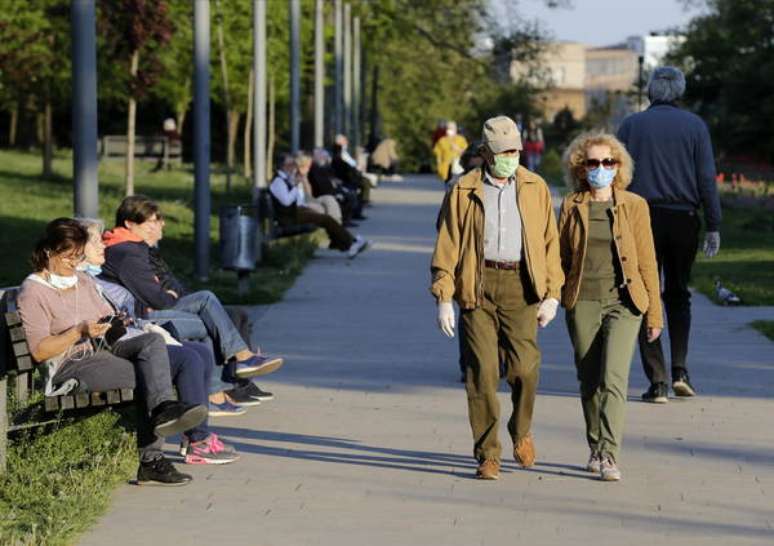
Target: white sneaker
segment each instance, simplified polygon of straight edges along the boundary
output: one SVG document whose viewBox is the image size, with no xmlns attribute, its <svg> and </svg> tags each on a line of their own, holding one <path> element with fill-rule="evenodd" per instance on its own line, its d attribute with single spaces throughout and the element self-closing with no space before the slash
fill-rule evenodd
<svg viewBox="0 0 774 546">
<path fill-rule="evenodd" d="M 360 253 L 366 250 L 370 245 L 370 241 L 367 240 L 358 235 L 353 242 L 347 252 L 348 258 L 351 259 L 356 257 Z"/>
<path fill-rule="evenodd" d="M 610 456 L 606 455 L 602 457 L 600 475 L 602 481 L 617 481 L 621 480 L 621 473 L 616 464 L 614 460 Z"/>
<path fill-rule="evenodd" d="M 586 470 L 591 473 L 597 474 L 601 472 L 601 462 L 602 462 L 600 454 L 596 452 L 591 452 L 590 456 L 586 466 Z"/>
</svg>

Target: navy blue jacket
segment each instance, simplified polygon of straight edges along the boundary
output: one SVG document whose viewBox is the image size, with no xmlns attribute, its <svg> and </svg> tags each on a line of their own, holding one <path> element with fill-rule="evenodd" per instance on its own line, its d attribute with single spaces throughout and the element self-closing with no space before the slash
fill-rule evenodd
<svg viewBox="0 0 774 546">
<path fill-rule="evenodd" d="M 624 120 L 618 132 L 618 137 L 626 146 L 634 161 L 634 176 L 631 184 L 627 189 L 645 198 L 650 205 L 690 210 L 696 210 L 703 207 L 707 231 L 718 231 L 721 220 L 721 209 L 716 184 L 716 171 L 711 141 L 706 125 L 698 116 L 667 103 L 654 103 L 645 111 L 631 115 Z"/>
<path fill-rule="evenodd" d="M 176 299 L 166 291 L 152 265 L 150 255 L 150 247 L 144 242 L 125 241 L 114 245 L 108 246 L 105 250 L 105 262 L 102 267 L 102 273 L 100 277 L 107 281 L 122 285 L 130 292 L 143 307 L 158 310 L 169 308 L 175 304 Z"/>
</svg>

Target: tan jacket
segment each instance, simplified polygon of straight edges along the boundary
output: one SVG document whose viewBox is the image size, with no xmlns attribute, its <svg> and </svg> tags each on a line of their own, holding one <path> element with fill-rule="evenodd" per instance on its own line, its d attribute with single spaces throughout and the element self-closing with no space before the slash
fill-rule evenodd
<svg viewBox="0 0 774 546">
<path fill-rule="evenodd" d="M 617 256 L 624 280 L 624 285 L 637 309 L 643 313 L 648 327 L 663 328 L 659 278 L 648 205 L 644 199 L 628 191 L 614 190 L 613 195 L 614 201 L 612 231 Z M 590 191 L 569 193 L 564 199 L 561 210 L 559 224 L 561 260 L 566 279 L 562 296 L 562 303 L 565 308 L 572 309 L 577 301 L 588 237 Z"/>
<path fill-rule="evenodd" d="M 479 306 L 483 296 L 484 238 L 483 169 L 474 169 L 460 178 L 448 191 L 442 206 L 439 219 L 439 230 L 431 265 L 432 282 L 431 291 L 438 301 L 449 302 L 453 297 L 463 309 L 471 309 Z M 533 289 L 540 299 L 551 297 L 559 299 L 564 278 L 560 263 L 558 234 L 550 191 L 542 178 L 520 166 L 517 172 L 517 205 L 522 219 L 522 240 L 523 252 Z"/>
</svg>

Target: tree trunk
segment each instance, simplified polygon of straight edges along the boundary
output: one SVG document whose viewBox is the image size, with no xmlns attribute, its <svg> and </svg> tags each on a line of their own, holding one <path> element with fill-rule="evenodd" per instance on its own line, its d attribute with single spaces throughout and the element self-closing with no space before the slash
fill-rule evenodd
<svg viewBox="0 0 774 546">
<path fill-rule="evenodd" d="M 52 176 L 53 172 L 52 166 L 53 154 L 52 113 L 52 104 L 50 98 L 46 98 L 44 110 L 43 125 L 43 136 L 42 155 L 43 163 L 42 174 L 44 177 L 48 177 Z"/>
<path fill-rule="evenodd" d="M 134 195 L 134 162 L 135 140 L 136 99 L 130 95 L 128 107 L 127 133 L 126 163 L 125 174 L 126 196 Z M 132 80 L 137 76 L 139 61 L 139 50 L 135 50 L 132 54 L 131 58 L 130 73 Z"/>
<path fill-rule="evenodd" d="M 182 136 L 183 131 L 183 127 L 186 120 L 187 108 L 187 104 L 184 106 L 178 106 L 176 113 L 176 125 L 178 133 Z"/>
<path fill-rule="evenodd" d="M 35 115 L 36 127 L 35 138 L 36 140 L 35 145 L 42 145 L 44 138 L 44 133 L 45 117 L 43 112 L 36 111 Z"/>
<path fill-rule="evenodd" d="M 17 131 L 18 126 L 19 108 L 18 103 L 15 103 L 12 108 L 11 113 L 9 128 L 9 147 L 14 147 L 16 143 Z"/>
<path fill-rule="evenodd" d="M 243 165 L 244 176 L 249 179 L 252 177 L 252 160 L 251 156 L 252 142 L 253 105 L 254 81 L 254 72 L 251 68 L 249 75 L 246 119 L 243 142 L 244 142 Z"/>
<path fill-rule="evenodd" d="M 228 126 L 227 167 L 228 176 L 227 183 L 227 188 L 230 192 L 230 174 L 233 172 L 235 163 L 235 150 L 239 124 L 241 117 L 241 113 L 235 110 L 228 111 Z"/>
<path fill-rule="evenodd" d="M 268 101 L 269 105 L 268 126 L 267 151 L 266 160 L 266 179 L 270 181 L 273 177 L 273 159 L 275 136 L 275 95 L 274 80 L 273 76 L 269 76 L 269 86 Z"/>
</svg>

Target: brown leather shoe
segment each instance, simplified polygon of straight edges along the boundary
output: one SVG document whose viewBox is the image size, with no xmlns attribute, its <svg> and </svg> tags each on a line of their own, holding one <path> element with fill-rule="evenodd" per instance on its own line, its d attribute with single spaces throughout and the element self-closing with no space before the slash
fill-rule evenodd
<svg viewBox="0 0 774 546">
<path fill-rule="evenodd" d="M 514 447 L 514 457 L 517 463 L 526 468 L 533 466 L 535 462 L 535 450 L 532 436 L 531 434 L 521 439 L 520 439 Z"/>
<path fill-rule="evenodd" d="M 476 474 L 476 479 L 489 480 L 495 480 L 499 479 L 500 463 L 494 459 L 486 459 L 479 464 Z"/>
</svg>

